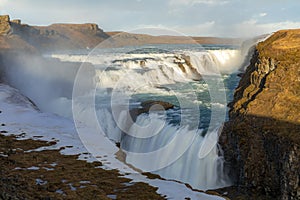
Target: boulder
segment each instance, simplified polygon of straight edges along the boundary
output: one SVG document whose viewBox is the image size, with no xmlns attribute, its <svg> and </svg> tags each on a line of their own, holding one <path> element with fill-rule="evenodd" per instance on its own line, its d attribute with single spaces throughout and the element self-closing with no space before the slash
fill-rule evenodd
<svg viewBox="0 0 300 200">
<path fill-rule="evenodd" d="M 11 22 L 17 24 L 21 24 L 21 20 L 19 19 L 13 19 L 15 20 L 11 20 Z"/>
<path fill-rule="evenodd" d="M 170 103 L 162 101 L 154 100 L 148 100 L 150 101 L 145 101 L 141 103 L 141 107 L 139 108 L 135 108 L 130 110 L 130 115 L 133 120 L 134 122 L 138 116 L 143 113 L 149 113 L 149 111 L 159 111 L 166 110 L 174 108 L 174 105 Z"/>
<path fill-rule="evenodd" d="M 146 111 L 144 112 L 149 112 L 150 108 L 152 110 L 166 110 L 174 108 L 174 105 L 170 103 L 162 101 L 152 100 L 148 100 L 150 101 L 145 101 L 141 103 L 142 108 Z"/>
</svg>

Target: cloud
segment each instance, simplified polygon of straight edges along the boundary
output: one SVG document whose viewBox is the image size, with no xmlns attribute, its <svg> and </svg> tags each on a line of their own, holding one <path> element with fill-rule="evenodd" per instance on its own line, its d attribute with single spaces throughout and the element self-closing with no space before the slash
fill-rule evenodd
<svg viewBox="0 0 300 200">
<path fill-rule="evenodd" d="M 252 1 L 232 0 L 168 0 L 164 1 L 156 0 L 149 1 L 143 0 L 129 0 L 125 3 L 121 0 L 110 1 L 100 0 L 90 0 L 88 4 L 83 0 L 72 0 L 72 4 L 68 1 L 55 0 L 49 1 L 27 0 L 0 0 L 0 14 L 9 14 L 11 19 L 20 18 L 25 23 L 33 25 L 46 25 L 57 22 L 62 23 L 78 23 L 95 22 L 106 31 L 118 30 L 125 31 L 129 31 L 136 28 L 149 28 L 154 27 L 164 29 L 176 30 L 187 35 L 230 37 L 246 37 L 253 36 L 265 33 L 270 33 L 279 29 L 294 28 L 299 27 L 300 18 L 298 14 L 300 3 L 295 1 L 287 6 L 284 0 L 273 1 L 269 0 L 263 1 L 256 0 Z M 283 8 L 287 9 L 284 11 L 280 10 Z"/>
<path fill-rule="evenodd" d="M 270 33 L 274 32 L 278 30 L 287 29 L 291 29 L 300 28 L 300 22 L 288 21 L 277 22 L 271 23 L 258 23 L 258 21 L 252 19 L 252 20 L 245 21 L 239 24 L 234 25 L 233 30 L 235 36 L 242 37 L 250 37 L 258 35 Z"/>
<path fill-rule="evenodd" d="M 0 3 L 0 7 L 3 7 L 7 4 L 8 0 L 1 0 Z"/>
<path fill-rule="evenodd" d="M 176 35 L 199 36 L 205 36 L 228 37 L 234 37 L 247 38 L 256 36 L 264 34 L 268 34 L 279 30 L 286 29 L 291 29 L 300 28 L 300 22 L 294 21 L 286 21 L 270 23 L 259 23 L 259 21 L 254 19 L 249 19 L 251 20 L 244 21 L 240 23 L 232 24 L 221 24 L 214 21 L 208 21 L 204 23 L 194 25 L 178 26 L 151 25 L 147 25 L 139 26 L 140 30 L 137 32 L 142 33 L 147 33 L 157 35 Z M 131 31 L 136 32 L 136 29 Z"/>
<path fill-rule="evenodd" d="M 264 17 L 268 14 L 266 13 L 260 13 L 259 15 L 260 17 Z"/>
<path fill-rule="evenodd" d="M 184 34 L 186 34 L 190 36 L 207 36 L 212 35 L 215 31 L 217 26 L 215 21 L 207 21 L 207 22 L 191 26 L 180 26 L 172 27 L 176 30 L 183 33 Z"/>
<path fill-rule="evenodd" d="M 170 0 L 169 3 L 169 5 L 174 6 L 183 6 L 181 5 L 187 6 L 191 6 L 197 4 L 202 4 L 214 6 L 219 5 L 223 5 L 229 3 L 229 1 L 225 0 Z"/>
<path fill-rule="evenodd" d="M 175 28 L 170 27 L 160 24 L 141 24 L 137 26 L 126 30 L 127 32 L 143 34 L 158 35 L 174 35 L 181 36 L 182 34 L 174 29 Z"/>
<path fill-rule="evenodd" d="M 7 14 L 7 12 L 5 8 L 7 6 L 8 0 L 0 0 L 0 13 L 1 15 L 6 14 Z"/>
<path fill-rule="evenodd" d="M 136 27 L 132 28 L 129 30 L 127 30 L 127 32 L 138 33 L 154 35 L 164 35 L 185 36 L 208 36 L 212 34 L 215 30 L 215 21 L 207 21 L 207 22 L 195 25 L 177 26 L 179 25 L 173 26 L 167 26 L 160 24 L 149 24 L 139 25 Z"/>
</svg>

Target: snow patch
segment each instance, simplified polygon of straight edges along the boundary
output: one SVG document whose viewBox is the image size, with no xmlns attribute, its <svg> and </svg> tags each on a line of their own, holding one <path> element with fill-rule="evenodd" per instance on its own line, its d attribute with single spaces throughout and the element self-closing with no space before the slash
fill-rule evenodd
<svg viewBox="0 0 300 200">
<path fill-rule="evenodd" d="M 4 84 L 0 84 L 0 107 L 2 112 L 0 115 L 0 122 L 6 124 L 5 129 L 8 132 L 1 134 L 8 135 L 12 134 L 17 135 L 21 135 L 18 139 L 22 140 L 27 139 L 32 139 L 36 140 L 40 139 L 48 141 L 56 141 L 57 143 L 52 146 L 35 149 L 34 151 L 41 151 L 49 149 L 64 149 L 59 152 L 66 155 L 73 155 L 80 154 L 79 159 L 85 160 L 91 162 L 98 160 L 95 158 L 91 157 L 79 138 L 74 124 L 72 120 L 64 118 L 54 114 L 41 112 L 31 103 L 29 99 L 21 95 L 18 90 Z M 133 182 L 144 182 L 158 188 L 158 193 L 164 195 L 169 199 L 183 199 L 187 198 L 194 199 L 213 200 L 223 199 L 223 198 L 216 196 L 194 191 L 187 187 L 183 184 L 178 182 L 158 179 L 150 179 L 132 169 L 120 161 L 116 159 L 115 154 L 118 150 L 108 138 L 101 134 L 97 134 L 97 137 L 102 137 L 101 139 L 97 139 L 97 144 L 90 144 L 98 148 L 101 147 L 101 151 L 95 156 L 103 158 L 106 160 L 105 165 L 101 168 L 114 169 L 119 169 L 128 178 L 133 179 Z M 83 124 L 78 128 L 85 132 L 90 138 L 94 137 L 93 131 Z M 26 169 L 28 170 L 37 170 L 40 168 L 33 166 Z M 65 194 L 63 190 L 59 189 L 55 193 Z M 37 184 L 46 183 L 42 180 L 36 180 Z M 57 163 L 52 163 L 51 166 L 55 167 Z M 102 140 L 102 144 L 98 142 Z M 43 135 L 43 138 L 38 137 Z"/>
</svg>

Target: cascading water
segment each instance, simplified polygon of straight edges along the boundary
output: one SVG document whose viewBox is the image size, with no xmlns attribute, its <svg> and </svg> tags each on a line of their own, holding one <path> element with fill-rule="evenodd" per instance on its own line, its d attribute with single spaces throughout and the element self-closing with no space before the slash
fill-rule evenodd
<svg viewBox="0 0 300 200">
<path fill-rule="evenodd" d="M 125 162 L 143 171 L 152 172 L 160 175 L 164 178 L 178 180 L 189 184 L 195 188 L 204 190 L 224 187 L 231 184 L 229 177 L 224 173 L 221 149 L 217 145 L 220 128 L 225 119 L 226 105 L 225 88 L 221 86 L 227 75 L 221 76 L 219 72 L 226 73 L 237 71 L 242 58 L 238 50 L 228 49 L 226 50 L 214 50 L 195 52 L 186 51 L 178 53 L 159 53 L 155 52 L 147 53 L 142 51 L 138 54 L 134 52 L 112 55 L 111 59 L 101 59 L 98 53 L 87 60 L 96 66 L 96 75 L 97 85 L 95 102 L 96 106 L 96 112 L 102 131 L 111 139 L 119 143 L 122 150 L 126 154 Z M 140 102 L 153 99 L 167 101 L 176 105 L 175 110 L 161 112 L 155 111 L 138 115 L 135 120 L 131 119 L 129 110 L 139 108 Z M 67 61 L 69 57 L 56 56 Z M 82 60 L 82 56 L 77 56 L 76 60 Z M 199 118 L 199 110 L 202 114 Z"/>
<path fill-rule="evenodd" d="M 203 144 L 204 139 L 201 135 L 201 130 L 191 130 L 187 127 L 183 127 L 179 128 L 168 124 L 162 127 L 161 126 L 165 121 L 161 120 L 161 121 L 149 124 L 147 117 L 148 116 L 142 115 L 138 117 L 137 122 L 140 126 L 136 126 L 130 129 L 128 135 L 125 135 L 122 139 L 121 147 L 126 153 L 126 162 L 140 169 L 156 173 L 165 178 L 177 180 L 188 183 L 195 188 L 206 190 L 207 189 L 213 189 L 230 185 L 230 182 L 228 178 L 223 172 L 223 158 L 219 154 L 218 146 L 213 143 L 212 148 L 204 158 L 199 158 L 199 151 Z M 157 131 L 160 132 L 151 138 L 140 138 L 128 136 L 130 135 L 139 133 L 145 135 L 152 134 Z M 218 141 L 218 131 L 217 129 L 208 134 L 215 135 L 214 139 Z M 144 127 L 147 127 L 147 132 L 143 131 Z"/>
<path fill-rule="evenodd" d="M 223 81 L 232 78 L 227 74 L 237 71 L 243 57 L 238 50 L 230 48 L 224 50 L 219 48 L 213 50 L 195 49 L 189 46 L 182 50 L 182 46 L 163 46 L 139 48 L 139 52 L 131 48 L 101 49 L 90 55 L 80 52 L 80 54 L 57 54 L 52 56 L 61 60 L 74 62 L 83 61 L 91 63 L 95 66 L 95 72 L 91 78 L 95 81 L 96 90 L 80 92 L 76 98 L 72 100 L 65 96 L 56 98 L 45 106 L 50 106 L 52 111 L 64 116 L 72 117 L 72 107 L 79 105 L 80 120 L 87 123 L 95 123 L 91 119 L 91 113 L 96 115 L 102 133 L 115 142 L 120 143 L 121 149 L 126 153 L 125 162 L 143 171 L 148 171 L 159 174 L 164 178 L 178 180 L 189 184 L 194 188 L 206 190 L 227 186 L 231 184 L 223 169 L 223 158 L 217 144 L 219 129 L 225 119 L 227 103 L 225 93 L 232 86 L 224 88 Z M 147 100 L 160 100 L 174 104 L 176 108 L 166 111 L 153 111 L 136 116 L 135 120 L 129 120 L 129 111 L 136 108 L 140 108 L 140 103 Z M 236 84 L 237 81 L 230 81 L 230 84 Z M 172 51 L 160 51 L 165 48 Z M 95 107 L 87 105 L 95 103 Z M 42 110 L 50 110 L 41 106 Z M 26 79 L 26 75 L 21 78 Z"/>
</svg>

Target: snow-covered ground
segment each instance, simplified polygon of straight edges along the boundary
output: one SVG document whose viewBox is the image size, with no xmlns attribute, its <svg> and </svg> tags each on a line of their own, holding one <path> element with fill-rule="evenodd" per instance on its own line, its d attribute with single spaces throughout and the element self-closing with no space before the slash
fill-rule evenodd
<svg viewBox="0 0 300 200">
<path fill-rule="evenodd" d="M 2 112 L 0 116 L 0 122 L 6 124 L 7 134 L 19 135 L 23 133 L 23 137 L 19 137 L 20 140 L 25 139 L 37 139 L 48 141 L 56 141 L 56 144 L 52 146 L 39 148 L 32 151 L 39 151 L 47 149 L 59 149 L 62 147 L 66 147 L 61 152 L 62 154 L 69 155 L 80 155 L 78 159 L 82 159 L 91 162 L 98 160 L 103 163 L 104 168 L 119 169 L 121 173 L 126 173 L 125 177 L 133 179 L 133 182 L 144 182 L 159 188 L 157 193 L 164 195 L 169 199 L 177 199 L 181 200 L 189 197 L 190 199 L 217 200 L 223 198 L 191 190 L 183 184 L 173 181 L 169 181 L 158 179 L 150 179 L 136 171 L 117 159 L 115 155 L 119 150 L 108 138 L 100 134 L 96 134 L 98 138 L 97 149 L 101 149 L 96 158 L 89 154 L 79 137 L 73 121 L 54 114 L 41 112 L 25 97 L 20 94 L 19 91 L 5 84 L 0 84 L 0 109 Z M 92 130 L 83 124 L 78 127 L 92 138 L 94 130 Z"/>
</svg>

